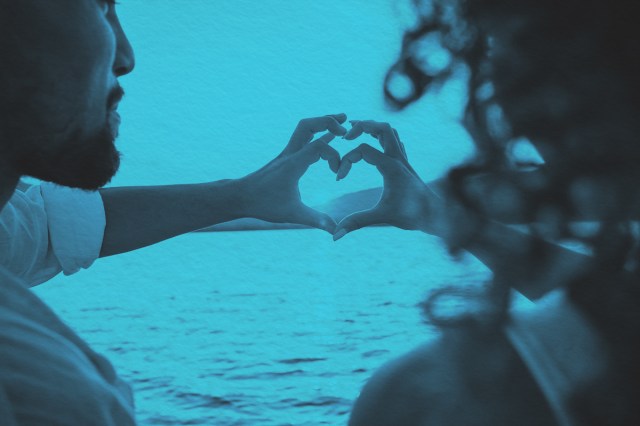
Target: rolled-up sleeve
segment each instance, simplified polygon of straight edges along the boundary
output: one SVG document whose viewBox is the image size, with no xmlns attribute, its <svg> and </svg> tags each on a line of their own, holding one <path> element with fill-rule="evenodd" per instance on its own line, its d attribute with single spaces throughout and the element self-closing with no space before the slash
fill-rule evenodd
<svg viewBox="0 0 640 426">
<path fill-rule="evenodd" d="M 83 268 L 88 268 L 99 256 L 106 222 L 103 203 L 99 193 L 63 187 L 47 183 L 33 187 L 25 191 L 16 191 L 0 213 L 0 261 L 4 267 L 19 277 L 31 286 L 47 281 L 60 272 L 67 275 L 72 274 Z"/>
<path fill-rule="evenodd" d="M 106 221 L 103 202 L 100 194 L 96 191 L 88 191 L 73 189 L 44 182 L 41 186 L 41 194 L 44 200 L 44 206 L 47 218 L 48 230 L 51 247 L 62 268 L 62 272 L 67 275 L 72 274 L 83 268 L 88 268 L 99 256 L 103 240 Z"/>
</svg>

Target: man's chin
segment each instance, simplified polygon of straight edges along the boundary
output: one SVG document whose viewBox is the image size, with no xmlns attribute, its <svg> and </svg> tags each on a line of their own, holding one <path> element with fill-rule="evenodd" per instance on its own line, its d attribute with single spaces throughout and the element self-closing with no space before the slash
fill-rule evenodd
<svg viewBox="0 0 640 426">
<path fill-rule="evenodd" d="M 102 132 L 88 140 L 73 139 L 68 141 L 63 148 L 55 152 L 41 152 L 30 155 L 22 161 L 21 174 L 65 186 L 89 190 L 96 190 L 109 183 L 118 170 L 120 163 L 120 154 L 115 147 L 113 133 L 106 127 Z"/>
<path fill-rule="evenodd" d="M 91 158 L 76 159 L 80 161 L 70 161 L 68 160 L 63 163 L 58 163 L 56 167 L 52 169 L 48 168 L 43 168 L 28 170 L 25 174 L 44 181 L 50 182 L 69 187 L 87 190 L 96 190 L 108 184 L 115 175 L 119 167 L 120 161 L 120 154 L 115 149 L 111 155 L 107 158 Z"/>
<path fill-rule="evenodd" d="M 87 190 L 96 190 L 108 184 L 116 174 L 120 163 L 120 156 L 118 152 L 114 150 L 114 155 L 110 160 L 98 159 L 93 164 L 89 162 L 73 165 L 70 164 L 68 169 L 59 171 L 47 179 L 43 179 L 60 185 Z"/>
</svg>

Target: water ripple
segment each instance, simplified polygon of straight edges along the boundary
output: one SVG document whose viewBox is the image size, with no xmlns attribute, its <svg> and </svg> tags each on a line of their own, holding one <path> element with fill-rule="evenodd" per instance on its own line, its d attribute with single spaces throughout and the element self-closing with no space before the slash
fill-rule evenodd
<svg viewBox="0 0 640 426">
<path fill-rule="evenodd" d="M 324 361 L 328 358 L 310 357 L 308 358 L 294 358 L 290 359 L 278 360 L 277 362 L 285 364 L 291 364 L 306 363 Z"/>
</svg>

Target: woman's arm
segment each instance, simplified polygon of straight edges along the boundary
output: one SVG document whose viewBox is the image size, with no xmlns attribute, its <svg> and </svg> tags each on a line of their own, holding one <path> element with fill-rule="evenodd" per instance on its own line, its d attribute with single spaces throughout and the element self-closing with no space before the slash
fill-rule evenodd
<svg viewBox="0 0 640 426">
<path fill-rule="evenodd" d="M 428 185 L 423 182 L 408 162 L 405 150 L 395 130 L 385 123 L 364 121 L 356 122 L 345 138 L 352 139 L 363 133 L 369 133 L 379 140 L 384 153 L 364 143 L 344 156 L 337 174 L 340 179 L 348 174 L 352 164 L 362 160 L 377 167 L 383 176 L 384 188 L 378 202 L 373 208 L 346 216 L 337 226 L 333 239 L 338 240 L 348 233 L 363 227 L 379 224 L 386 224 L 404 229 L 417 230 L 443 238 L 449 246 L 462 248 L 479 259 L 496 275 L 509 281 L 518 290 L 531 299 L 537 299 L 549 290 L 565 283 L 573 276 L 583 270 L 590 260 L 589 256 L 567 249 L 555 243 L 540 239 L 495 221 L 490 221 L 480 226 L 462 206 L 452 202 L 441 184 Z M 522 260 L 522 255 L 535 244 L 542 248 L 547 257 L 534 268 Z M 494 209 L 499 210 L 499 205 L 494 205 Z"/>
</svg>

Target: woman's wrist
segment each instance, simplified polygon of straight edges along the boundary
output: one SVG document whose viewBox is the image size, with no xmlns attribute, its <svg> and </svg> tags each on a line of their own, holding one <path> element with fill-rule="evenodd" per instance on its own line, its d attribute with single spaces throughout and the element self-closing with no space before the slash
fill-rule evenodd
<svg viewBox="0 0 640 426">
<path fill-rule="evenodd" d="M 432 188 L 432 184 L 425 184 L 424 192 L 419 199 L 419 203 L 421 206 L 421 213 L 418 217 L 418 222 L 416 228 L 421 231 L 442 238 L 445 233 L 445 224 L 443 215 L 445 212 L 444 201 Z"/>
</svg>

